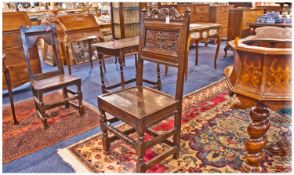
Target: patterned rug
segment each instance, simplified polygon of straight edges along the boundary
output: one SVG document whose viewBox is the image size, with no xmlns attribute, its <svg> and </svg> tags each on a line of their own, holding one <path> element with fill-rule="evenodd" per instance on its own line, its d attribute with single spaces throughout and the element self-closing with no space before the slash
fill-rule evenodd
<svg viewBox="0 0 294 175">
<path fill-rule="evenodd" d="M 55 117 L 48 119 L 49 128 L 44 131 L 41 121 L 37 116 L 35 110 L 35 106 L 32 99 L 30 99 L 15 104 L 17 118 L 20 123 L 19 125 L 13 125 L 12 120 L 10 105 L 2 108 L 3 118 L 2 124 L 3 130 L 3 163 L 7 163 L 11 161 L 59 142 L 73 136 L 84 132 L 99 126 L 99 114 L 96 108 L 90 104 L 83 102 L 85 109 L 85 113 L 83 117 L 81 117 L 76 109 L 70 108 L 65 110 L 64 106 L 48 111 L 48 114 Z M 57 100 L 62 98 L 61 92 L 55 92 L 45 96 L 44 100 L 50 102 L 52 99 Z"/>
<path fill-rule="evenodd" d="M 177 172 L 185 173 L 190 172 L 203 172 L 207 173 L 216 172 L 239 172 L 245 153 L 244 140 L 248 138 L 247 131 L 247 127 L 250 122 L 248 110 L 233 109 L 232 105 L 239 101 L 234 97 L 232 98 L 228 96 L 227 87 L 224 81 L 220 81 L 216 83 L 186 96 L 183 102 L 183 111 L 181 139 L 181 154 L 179 159 L 175 160 L 170 157 L 164 161 L 150 168 L 147 172 L 152 173 L 157 173 L 168 172 L 172 173 Z M 123 141 L 119 140 L 112 143 L 109 156 L 103 155 L 102 139 L 102 135 L 99 134 L 66 148 L 58 151 L 59 155 L 78 172 L 134 172 L 136 156 L 135 150 Z M 268 146 L 282 139 L 287 140 L 291 140 L 291 132 L 290 127 L 291 121 L 289 116 L 284 116 L 273 111 L 271 115 L 272 126 L 268 133 L 269 142 Z M 284 157 L 271 154 L 266 148 L 266 156 L 263 165 L 266 172 L 291 172 L 291 145 L 286 150 Z M 160 144 L 146 151 L 144 159 L 146 161 L 151 159 L 168 148 L 166 144 Z M 170 130 L 173 126 L 173 120 L 169 119 L 151 128 L 158 133 Z M 129 127 L 123 123 L 119 129 L 123 130 Z M 146 134 L 145 140 L 149 140 L 151 136 Z"/>
</svg>

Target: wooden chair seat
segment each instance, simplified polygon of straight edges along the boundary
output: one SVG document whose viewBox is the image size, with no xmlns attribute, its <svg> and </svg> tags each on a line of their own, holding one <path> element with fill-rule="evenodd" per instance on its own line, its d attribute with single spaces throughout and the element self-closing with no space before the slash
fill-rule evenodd
<svg viewBox="0 0 294 175">
<path fill-rule="evenodd" d="M 72 84 L 75 84 L 75 82 L 79 82 L 81 81 L 80 78 L 68 75 L 62 74 L 63 75 L 58 75 L 56 76 L 43 79 L 39 80 L 33 80 L 32 83 L 32 87 L 36 90 L 43 90 L 50 89 L 50 90 L 55 87 L 58 89 L 59 88 L 62 86 L 64 87 L 68 86 Z"/>
<path fill-rule="evenodd" d="M 110 104 L 104 109 L 111 114 L 116 116 L 121 120 L 126 120 L 132 126 L 139 122 L 147 122 L 151 124 L 156 122 L 162 120 L 160 116 L 164 117 L 172 112 L 177 108 L 178 104 L 178 100 L 171 96 L 163 93 L 157 90 L 146 87 L 133 87 L 108 94 L 102 95 L 98 97 L 99 105 Z M 120 116 L 115 113 L 124 114 L 122 118 L 118 117 Z M 157 116 L 156 118 L 152 118 L 153 116 Z M 110 108 L 112 110 L 106 110 Z M 164 110 L 164 113 L 161 112 Z"/>
</svg>

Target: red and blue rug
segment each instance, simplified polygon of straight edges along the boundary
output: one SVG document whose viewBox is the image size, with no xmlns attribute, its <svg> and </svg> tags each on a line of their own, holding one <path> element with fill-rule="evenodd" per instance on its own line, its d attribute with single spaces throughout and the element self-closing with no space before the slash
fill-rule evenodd
<svg viewBox="0 0 294 175">
<path fill-rule="evenodd" d="M 49 128 L 45 130 L 40 120 L 36 114 L 35 105 L 32 98 L 27 100 L 22 101 L 15 104 L 17 118 L 20 123 L 17 125 L 12 124 L 12 117 L 10 105 L 2 108 L 3 119 L 2 122 L 2 136 L 3 134 L 2 143 L 2 157 L 3 163 L 7 163 L 11 161 L 32 153 L 44 148 L 52 145 L 71 137 L 82 133 L 99 126 L 99 118 L 100 114 L 94 106 L 84 101 L 85 113 L 82 118 L 76 110 L 72 108 L 65 109 L 64 106 L 55 108 L 48 111 L 48 114 L 53 117 L 48 119 Z M 51 93 L 44 97 L 46 102 L 50 102 L 60 100 L 63 98 L 61 91 L 57 92 Z"/>
<path fill-rule="evenodd" d="M 237 98 L 228 96 L 227 86 L 223 80 L 216 83 L 188 95 L 184 98 L 183 107 L 181 141 L 181 154 L 179 159 L 173 160 L 171 157 L 147 170 L 148 173 L 179 172 L 185 173 L 190 172 L 194 173 L 199 172 L 211 173 L 218 172 L 239 172 L 242 164 L 245 153 L 244 140 L 248 138 L 247 131 L 247 127 L 250 122 L 248 110 L 235 109 L 231 106 L 238 101 Z M 112 143 L 109 157 L 103 154 L 102 139 L 102 135 L 100 134 L 84 140 L 65 149 L 59 150 L 59 155 L 78 172 L 134 172 L 136 156 L 135 150 L 121 140 Z M 291 120 L 289 116 L 280 114 L 272 111 L 271 116 L 272 127 L 267 134 L 269 141 L 268 146 L 275 144 L 280 140 L 291 140 Z M 266 156 L 262 165 L 266 172 L 291 172 L 291 143 L 285 150 L 284 155 L 276 155 L 272 154 L 265 148 Z M 146 151 L 144 158 L 146 162 L 156 156 L 160 152 L 162 152 L 169 147 L 164 144 L 160 144 Z M 164 132 L 170 130 L 173 126 L 173 119 L 169 119 L 158 124 L 151 129 L 157 132 Z M 127 129 L 127 125 L 123 124 L 119 126 L 121 130 Z M 151 136 L 146 133 L 145 140 L 149 140 Z"/>
</svg>

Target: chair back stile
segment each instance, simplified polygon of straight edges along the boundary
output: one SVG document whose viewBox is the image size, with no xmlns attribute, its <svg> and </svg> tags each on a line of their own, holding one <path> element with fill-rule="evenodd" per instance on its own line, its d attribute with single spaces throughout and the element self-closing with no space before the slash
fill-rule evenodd
<svg viewBox="0 0 294 175">
<path fill-rule="evenodd" d="M 27 26 L 23 26 L 20 28 L 20 32 L 23 45 L 24 53 L 26 61 L 28 71 L 30 78 L 31 81 L 54 76 L 61 74 L 64 74 L 64 70 L 63 65 L 60 58 L 60 50 L 57 39 L 56 31 L 56 27 L 53 25 L 43 25 L 39 26 L 33 26 L 29 27 Z M 34 71 L 31 66 L 31 58 L 32 56 L 36 56 L 37 44 L 40 39 L 43 39 L 47 44 L 52 46 L 56 61 L 58 70 L 44 73 L 43 72 L 36 74 L 35 75 Z"/>
<path fill-rule="evenodd" d="M 176 9 L 168 9 L 162 8 L 160 9 L 153 9 L 148 13 L 144 8 L 141 12 L 141 16 L 139 44 L 137 75 L 137 86 L 142 86 L 143 76 L 143 64 L 144 60 L 145 60 L 161 64 L 169 65 L 178 68 L 177 79 L 176 91 L 175 98 L 181 102 L 183 95 L 184 73 L 186 67 L 187 57 L 187 48 L 188 43 L 186 42 L 188 39 L 190 19 L 190 11 L 188 8 L 185 12 L 183 16 L 178 13 Z"/>
</svg>

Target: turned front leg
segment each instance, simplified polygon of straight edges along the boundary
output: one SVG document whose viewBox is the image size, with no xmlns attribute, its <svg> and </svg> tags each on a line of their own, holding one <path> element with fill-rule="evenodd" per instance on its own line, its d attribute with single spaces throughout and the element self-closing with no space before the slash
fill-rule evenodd
<svg viewBox="0 0 294 175">
<path fill-rule="evenodd" d="M 245 161 L 242 166 L 242 170 L 246 172 L 263 172 L 262 168 L 261 163 L 264 158 L 264 152 L 263 150 L 267 143 L 267 138 L 265 134 L 269 130 L 270 126 L 269 118 L 270 114 L 270 112 L 266 105 L 263 105 L 265 104 L 259 102 L 256 107 L 253 107 L 250 112 L 250 117 L 252 121 L 252 123 L 248 126 L 247 130 L 250 137 L 245 143 L 245 146 L 247 153 L 245 157 Z"/>
<path fill-rule="evenodd" d="M 138 158 L 137 157 L 136 167 L 136 171 L 137 173 L 142 172 L 146 171 L 145 170 L 144 156 L 145 152 L 144 143 L 144 131 L 140 129 L 139 133 L 137 130 L 139 137 L 139 138 L 136 144 L 136 151 Z"/>
<path fill-rule="evenodd" d="M 178 147 L 177 148 L 177 151 L 173 156 L 174 159 L 178 159 L 180 155 L 180 142 L 181 126 L 181 115 L 179 111 L 181 110 L 177 110 L 175 113 L 174 118 L 174 127 L 177 131 L 174 136 L 173 138 L 173 142 L 174 146 Z"/>
<path fill-rule="evenodd" d="M 106 114 L 104 110 L 99 109 L 100 113 L 101 113 L 100 120 L 100 126 L 103 133 L 102 142 L 103 146 L 103 150 L 104 154 L 108 155 L 109 153 L 110 143 L 108 137 L 107 126 L 106 128 L 107 123 Z"/>
<path fill-rule="evenodd" d="M 84 112 L 84 107 L 82 103 L 83 99 L 83 97 L 81 87 L 81 81 L 79 81 L 79 83 L 77 85 L 77 92 L 78 98 L 79 108 L 79 112 L 80 116 L 83 116 Z"/>
</svg>

